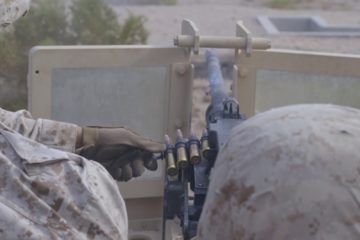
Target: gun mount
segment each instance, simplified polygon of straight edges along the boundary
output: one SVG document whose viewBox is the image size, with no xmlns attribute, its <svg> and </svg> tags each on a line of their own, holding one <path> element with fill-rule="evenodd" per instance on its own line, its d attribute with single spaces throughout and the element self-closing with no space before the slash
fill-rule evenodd
<svg viewBox="0 0 360 240">
<path fill-rule="evenodd" d="M 180 219 L 183 237 L 185 240 L 190 239 L 196 236 L 198 223 L 206 197 L 208 189 L 211 171 L 215 163 L 218 152 L 224 144 L 230 133 L 231 129 L 245 120 L 245 116 L 240 112 L 240 108 L 236 99 L 228 95 L 225 89 L 224 80 L 221 71 L 219 60 L 214 50 L 206 50 L 206 56 L 207 70 L 211 96 L 211 102 L 207 109 L 205 116 L 206 124 L 206 128 L 199 140 L 192 132 L 189 139 L 184 139 L 182 132 L 178 129 L 175 146 L 172 143 L 168 136 L 165 136 L 165 141 L 167 148 L 164 154 L 166 162 L 167 175 L 165 177 L 163 229 L 166 229 L 166 220 L 171 220 L 176 217 Z M 174 45 L 183 48 L 187 48 L 195 54 L 199 53 L 200 48 L 227 48 L 235 50 L 235 56 L 239 55 L 239 50 L 244 51 L 248 57 L 251 55 L 252 49 L 260 49 L 264 50 L 270 48 L 270 40 L 259 38 L 252 38 L 250 31 L 245 27 L 241 21 L 237 22 L 236 27 L 236 37 L 202 36 L 193 22 L 189 20 L 183 20 L 182 25 L 182 32 L 174 40 Z M 163 239 L 165 239 L 165 231 L 163 231 Z"/>
<path fill-rule="evenodd" d="M 180 219 L 183 233 L 185 240 L 190 239 L 196 235 L 198 222 L 202 211 L 208 188 L 211 169 L 214 165 L 219 150 L 226 140 L 230 133 L 231 129 L 245 120 L 245 116 L 240 113 L 239 105 L 236 100 L 227 94 L 224 85 L 224 81 L 221 72 L 219 61 L 214 51 L 207 50 L 206 55 L 206 60 L 208 68 L 208 76 L 211 92 L 211 103 L 206 112 L 206 122 L 207 126 L 200 140 L 193 133 L 188 141 L 184 139 L 180 130 L 178 132 L 175 146 L 171 144 L 169 137 L 165 137 L 167 148 L 165 155 L 167 168 L 168 169 L 165 184 L 164 223 L 164 227 L 166 219 L 172 219 L 176 216 Z M 177 166 L 176 171 L 174 171 L 174 166 Z M 191 190 L 191 195 L 188 191 Z"/>
<path fill-rule="evenodd" d="M 34 116 L 75 123 L 79 125 L 91 125 L 114 126 L 125 125 L 134 129 L 143 135 L 158 141 L 166 134 L 167 149 L 164 154 L 167 166 L 162 161 L 157 172 L 145 172 L 143 176 L 126 183 L 119 183 L 119 187 L 126 203 L 129 222 L 129 239 L 160 239 L 163 232 L 163 238 L 175 240 L 188 239 L 196 234 L 198 222 L 206 196 L 211 168 L 214 165 L 217 153 L 227 137 L 231 128 L 243 119 L 239 111 L 239 105 L 234 98 L 227 97 L 218 61 L 214 53 L 208 52 L 209 79 L 214 97 L 206 114 L 207 127 L 200 138 L 190 132 L 193 73 L 192 54 L 204 47 L 234 49 L 237 55 L 251 54 L 253 49 L 265 49 L 269 47 L 269 41 L 258 38 L 252 38 L 250 32 L 238 21 L 236 36 L 222 37 L 201 35 L 192 21 L 184 20 L 182 26 L 182 32 L 177 38 L 175 46 L 46 46 L 33 48 L 30 55 L 29 72 L 29 108 Z M 162 219 L 175 219 L 167 222 L 166 227 L 161 228 Z M 177 222 L 181 218 L 181 227 Z M 234 73 L 237 64 L 234 64 Z"/>
</svg>

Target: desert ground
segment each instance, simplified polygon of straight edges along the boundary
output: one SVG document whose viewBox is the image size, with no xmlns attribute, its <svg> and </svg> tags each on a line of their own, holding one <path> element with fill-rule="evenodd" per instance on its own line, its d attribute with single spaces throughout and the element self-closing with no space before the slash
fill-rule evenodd
<svg viewBox="0 0 360 240">
<path fill-rule="evenodd" d="M 242 20 L 255 37 L 264 37 L 271 40 L 272 48 L 351 54 L 355 54 L 360 55 L 360 37 L 320 37 L 298 36 L 283 35 L 279 36 L 269 36 L 256 20 L 256 16 L 319 16 L 332 25 L 347 25 L 360 26 L 360 1 L 356 0 L 293 0 L 292 4 L 285 6 L 285 9 L 278 9 L 270 8 L 270 0 L 178 0 L 176 5 L 171 6 L 147 5 L 136 6 L 130 5 L 115 4 L 114 7 L 121 18 L 125 17 L 129 12 L 145 16 L 147 20 L 146 26 L 151 34 L 147 43 L 157 45 L 172 45 L 174 36 L 180 33 L 180 28 L 182 19 L 190 19 L 195 22 L 199 29 L 201 34 L 214 35 L 235 36 L 235 21 Z M 204 118 L 205 111 L 210 99 L 206 79 L 196 79 L 194 82 L 192 124 L 194 131 L 198 133 L 205 127 Z M 282 1 L 279 2 L 286 3 L 286 0 Z M 229 88 L 229 81 L 227 85 Z"/>
<path fill-rule="evenodd" d="M 319 16 L 332 25 L 349 25 L 360 26 L 360 1 L 354 0 L 293 0 L 298 3 L 288 9 L 274 9 L 268 8 L 266 3 L 271 0 L 178 0 L 178 4 L 173 6 L 145 5 L 138 6 L 128 5 L 114 5 L 114 9 L 118 12 L 120 18 L 126 17 L 129 12 L 136 14 L 141 14 L 147 18 L 146 26 L 150 33 L 148 43 L 158 45 L 171 45 L 173 41 L 173 37 L 180 33 L 180 28 L 182 19 L 186 18 L 191 20 L 196 23 L 202 34 L 215 35 L 224 35 L 231 36 L 235 35 L 235 24 L 237 20 L 242 20 L 254 36 L 271 38 L 272 48 L 277 48 L 328 52 L 360 54 L 360 38 L 356 37 L 338 37 L 334 38 L 290 36 L 268 36 L 265 31 L 256 20 L 256 16 L 264 15 L 273 16 Z"/>
</svg>

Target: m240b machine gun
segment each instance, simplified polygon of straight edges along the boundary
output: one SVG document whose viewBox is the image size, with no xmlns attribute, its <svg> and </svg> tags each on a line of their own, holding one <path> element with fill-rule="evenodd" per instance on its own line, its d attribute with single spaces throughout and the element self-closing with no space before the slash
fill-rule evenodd
<svg viewBox="0 0 360 240">
<path fill-rule="evenodd" d="M 167 173 L 165 181 L 165 193 L 163 229 L 165 229 L 166 219 L 173 219 L 177 216 L 181 221 L 181 226 L 185 240 L 190 239 L 196 235 L 198 222 L 200 217 L 205 200 L 209 184 L 209 179 L 211 170 L 214 165 L 219 150 L 224 144 L 229 135 L 232 128 L 246 119 L 240 112 L 239 103 L 233 98 L 228 96 L 225 90 L 224 81 L 221 72 L 219 60 L 214 51 L 208 49 L 206 53 L 206 58 L 208 70 L 208 77 L 211 95 L 211 103 L 206 112 L 206 129 L 199 140 L 193 133 L 188 140 L 183 137 L 182 132 L 178 129 L 176 143 L 174 145 L 168 136 L 165 136 L 165 142 L 167 147 L 164 155 Z"/>
</svg>

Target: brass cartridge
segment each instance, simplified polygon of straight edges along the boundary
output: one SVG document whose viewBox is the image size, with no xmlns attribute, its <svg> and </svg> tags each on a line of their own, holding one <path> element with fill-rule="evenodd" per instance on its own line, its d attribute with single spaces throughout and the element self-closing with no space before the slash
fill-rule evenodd
<svg viewBox="0 0 360 240">
<path fill-rule="evenodd" d="M 201 138 L 201 148 L 203 156 L 208 156 L 208 153 L 210 150 L 208 139 L 208 134 L 207 130 L 204 130 Z"/>
<path fill-rule="evenodd" d="M 168 135 L 165 135 L 166 152 L 165 151 L 166 169 L 167 175 L 172 176 L 176 176 L 178 172 L 176 166 L 173 150 L 174 150 L 174 146 L 172 144 L 170 139 Z"/>
<path fill-rule="evenodd" d="M 177 138 L 175 148 L 176 146 L 177 154 L 177 160 L 178 168 L 185 168 L 188 164 L 188 160 L 186 150 L 186 142 L 183 137 L 182 133 L 180 129 L 178 129 L 177 132 Z"/>
<path fill-rule="evenodd" d="M 194 133 L 192 133 L 190 139 L 189 143 L 190 145 L 190 162 L 193 164 L 198 164 L 200 162 L 201 158 L 200 159 L 200 154 L 199 150 L 200 142 Z"/>
</svg>

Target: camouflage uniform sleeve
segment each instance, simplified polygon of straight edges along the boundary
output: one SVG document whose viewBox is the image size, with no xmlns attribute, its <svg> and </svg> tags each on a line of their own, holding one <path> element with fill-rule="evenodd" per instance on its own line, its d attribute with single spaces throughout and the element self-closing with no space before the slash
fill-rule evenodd
<svg viewBox="0 0 360 240">
<path fill-rule="evenodd" d="M 30 3 L 30 0 L 0 0 L 0 30 L 14 22 L 15 20 L 22 16 L 28 11 Z"/>
<path fill-rule="evenodd" d="M 33 119 L 28 111 L 22 110 L 15 112 L 11 112 L 4 110 L 0 108 L 0 122 L 8 128 L 19 133 L 24 136 L 38 142 L 53 148 L 69 152 L 74 152 L 76 145 L 76 138 L 78 126 L 73 124 L 48 120 L 44 119 Z"/>
<path fill-rule="evenodd" d="M 81 240 L 85 239 L 124 240 L 128 239 L 128 223 L 125 203 L 115 182 L 103 166 L 96 162 L 85 159 L 77 155 L 50 148 L 26 138 L 10 130 L 2 129 L 0 124 L 0 239 L 58 239 Z"/>
</svg>

